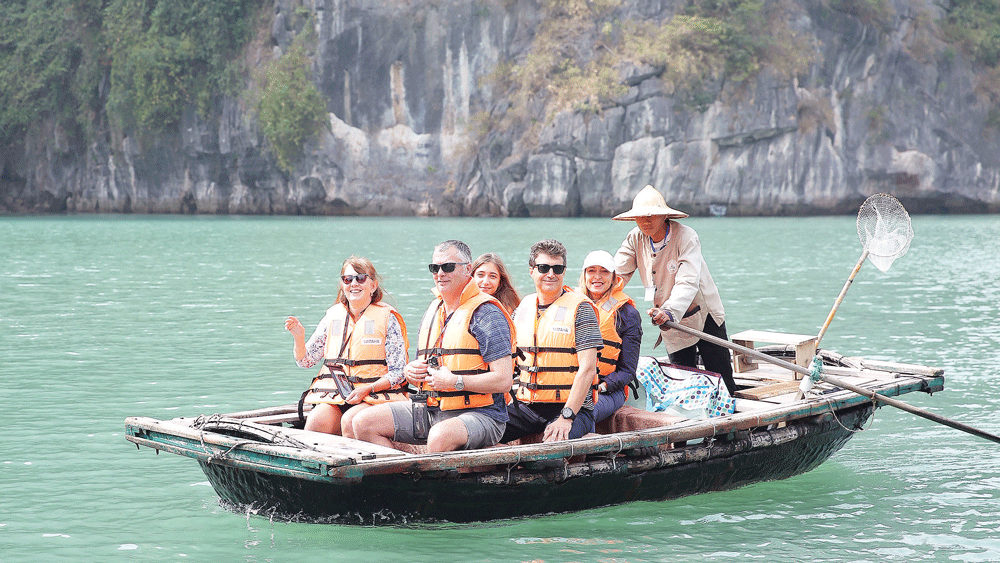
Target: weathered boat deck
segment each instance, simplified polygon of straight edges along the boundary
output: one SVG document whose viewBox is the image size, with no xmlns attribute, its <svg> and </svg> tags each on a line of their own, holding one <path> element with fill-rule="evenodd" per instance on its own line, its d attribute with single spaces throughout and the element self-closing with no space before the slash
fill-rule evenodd
<svg viewBox="0 0 1000 563">
<path fill-rule="evenodd" d="M 821 382 L 804 398 L 796 398 L 799 381 L 792 370 L 764 363 L 737 374 L 736 413 L 712 419 L 687 419 L 626 406 L 586 437 L 562 442 L 540 443 L 536 440 L 469 451 L 427 453 L 424 447 L 401 444 L 388 448 L 337 436 L 301 430 L 296 405 L 164 420 L 136 416 L 126 420 L 126 439 L 139 445 L 197 459 L 221 499 L 235 506 L 263 507 L 282 518 L 361 523 L 449 520 L 455 522 L 482 520 L 576 510 L 638 500 L 658 500 L 709 491 L 729 489 L 765 480 L 786 478 L 812 469 L 838 450 L 867 421 L 878 404 L 870 398 Z M 889 397 L 918 391 L 931 393 L 943 389 L 943 370 L 920 366 L 863 360 L 824 353 L 825 372 L 836 374 L 839 379 Z M 775 356 L 793 357 L 793 346 L 770 349 Z M 518 487 L 523 494 L 511 495 L 510 487 Z"/>
<path fill-rule="evenodd" d="M 872 400 L 824 383 L 817 384 L 807 398 L 795 399 L 799 382 L 794 373 L 781 367 L 762 365 L 752 372 L 737 374 L 736 413 L 729 416 L 704 420 L 691 420 L 661 413 L 651 413 L 629 406 L 624 407 L 595 434 L 565 443 L 542 444 L 532 440 L 475 451 L 427 454 L 423 446 L 398 444 L 398 448 L 387 448 L 338 436 L 311 432 L 287 426 L 298 419 L 294 405 L 235 413 L 207 418 L 181 417 L 166 421 L 144 418 L 128 418 L 129 439 L 135 443 L 184 455 L 191 455 L 190 447 L 179 445 L 193 440 L 211 450 L 205 438 L 206 431 L 195 426 L 211 420 L 212 447 L 232 450 L 229 454 L 252 449 L 264 450 L 275 447 L 306 446 L 299 454 L 303 461 L 312 460 L 326 468 L 322 477 L 315 471 L 309 471 L 307 478 L 350 477 L 385 471 L 405 458 L 409 470 L 455 469 L 483 465 L 485 456 L 494 464 L 508 464 L 550 453 L 556 457 L 587 455 L 700 440 L 787 422 Z M 882 362 L 854 368 L 828 366 L 825 370 L 845 380 L 888 396 L 919 390 L 931 392 L 941 388 L 928 383 L 927 377 L 939 377 L 942 371 L 918 366 Z M 179 441 L 169 440 L 164 431 L 177 437 Z M 216 451 L 214 461 L 223 461 Z M 255 434 L 260 443 L 251 442 Z M 150 440 L 152 432 L 159 436 Z"/>
</svg>

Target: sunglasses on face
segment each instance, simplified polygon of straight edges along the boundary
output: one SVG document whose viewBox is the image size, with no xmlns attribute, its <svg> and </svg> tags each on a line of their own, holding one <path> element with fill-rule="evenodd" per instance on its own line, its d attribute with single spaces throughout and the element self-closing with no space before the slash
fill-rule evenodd
<svg viewBox="0 0 1000 563">
<path fill-rule="evenodd" d="M 438 264 L 432 263 L 428 265 L 429 272 L 433 274 L 437 274 L 439 270 L 448 273 L 452 273 L 458 265 L 467 265 L 467 262 L 447 262 L 449 263 Z"/>
<path fill-rule="evenodd" d="M 566 266 L 564 265 L 537 264 L 534 266 L 540 274 L 549 274 L 550 268 L 555 275 L 561 275 L 565 272 Z"/>
<path fill-rule="evenodd" d="M 342 282 L 346 285 L 350 285 L 355 279 L 360 285 L 366 282 L 369 276 L 366 274 L 358 274 L 354 275 L 345 275 L 341 276 Z"/>
</svg>

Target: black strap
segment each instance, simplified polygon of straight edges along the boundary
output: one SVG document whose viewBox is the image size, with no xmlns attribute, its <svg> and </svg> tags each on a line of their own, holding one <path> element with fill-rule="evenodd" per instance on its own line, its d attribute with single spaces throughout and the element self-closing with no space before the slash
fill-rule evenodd
<svg viewBox="0 0 1000 563">
<path fill-rule="evenodd" d="M 685 319 L 695 314 L 700 311 L 701 307 L 699 305 L 687 311 L 681 319 Z"/>
<path fill-rule="evenodd" d="M 578 350 L 574 347 L 547 347 L 527 346 L 518 348 L 524 352 L 534 354 L 541 353 L 545 353 L 549 352 L 560 353 L 576 354 Z"/>
<path fill-rule="evenodd" d="M 551 367 L 518 365 L 521 370 L 529 373 L 550 372 L 562 372 L 569 373 L 578 371 L 579 367 L 569 366 L 555 366 Z"/>
<path fill-rule="evenodd" d="M 532 390 L 552 390 L 571 389 L 573 384 L 564 385 L 548 384 L 526 383 L 526 384 L 522 382 L 520 386 L 527 389 Z"/>
<path fill-rule="evenodd" d="M 339 365 L 351 367 L 369 365 L 387 365 L 387 361 L 383 359 L 355 360 L 344 358 L 335 358 L 326 360 L 325 365 L 328 367 L 333 368 Z"/>
<path fill-rule="evenodd" d="M 620 342 L 616 342 L 607 340 L 603 340 L 603 345 L 608 346 L 619 349 L 622 349 L 622 343 Z"/>
<path fill-rule="evenodd" d="M 467 369 L 465 370 L 451 370 L 452 373 L 456 375 L 475 375 L 484 373 L 488 373 L 490 371 L 487 369 Z"/>
<path fill-rule="evenodd" d="M 436 347 L 432 348 L 421 349 L 417 351 L 417 355 L 436 355 L 440 356 L 449 355 L 481 355 L 481 350 L 477 348 L 473 349 L 461 348 L 450 348 Z"/>
<path fill-rule="evenodd" d="M 298 402 L 297 407 L 298 418 L 299 422 L 303 424 L 305 423 L 304 408 L 304 400 L 311 391 L 311 389 L 308 389 L 302 393 Z"/>
</svg>

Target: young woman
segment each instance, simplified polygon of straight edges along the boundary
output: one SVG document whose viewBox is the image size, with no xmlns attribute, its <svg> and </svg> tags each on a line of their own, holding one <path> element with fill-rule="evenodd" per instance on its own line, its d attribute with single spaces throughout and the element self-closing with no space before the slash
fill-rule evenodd
<svg viewBox="0 0 1000 563">
<path fill-rule="evenodd" d="M 605 345 L 598 357 L 599 394 L 594 413 L 595 423 L 610 417 L 627 400 L 627 387 L 634 380 L 641 342 L 641 319 L 632 299 L 623 292 L 624 281 L 615 273 L 614 260 L 610 253 L 599 249 L 590 253 L 585 259 L 578 290 L 586 295 L 595 303 L 598 314 L 598 319 Z"/>
<path fill-rule="evenodd" d="M 477 258 L 472 264 L 473 280 L 482 291 L 497 298 L 510 315 L 516 309 L 521 300 L 520 296 L 512 284 L 510 276 L 502 260 L 496 254 L 486 253 Z"/>
<path fill-rule="evenodd" d="M 310 368 L 324 358 L 324 365 L 299 404 L 315 404 L 306 421 L 305 429 L 321 432 L 344 435 L 353 438 L 350 421 L 361 410 L 375 404 L 407 398 L 405 394 L 397 390 L 405 383 L 403 369 L 407 363 L 408 345 L 406 328 L 401 316 L 394 308 L 382 301 L 383 295 L 378 274 L 369 259 L 352 256 L 343 263 L 336 304 L 330 307 L 308 341 L 304 341 L 304 329 L 297 317 L 289 316 L 284 327 L 293 335 L 295 360 L 300 367 Z"/>
</svg>

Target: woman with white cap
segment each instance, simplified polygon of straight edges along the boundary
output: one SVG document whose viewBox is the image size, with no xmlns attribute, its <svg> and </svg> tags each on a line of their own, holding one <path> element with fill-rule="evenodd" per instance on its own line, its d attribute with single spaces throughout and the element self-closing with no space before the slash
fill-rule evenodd
<svg viewBox="0 0 1000 563">
<path fill-rule="evenodd" d="M 637 270 L 645 290 L 645 300 L 653 305 L 647 312 L 655 326 L 661 327 L 661 336 L 672 363 L 697 368 L 697 358 L 699 354 L 705 369 L 721 375 L 731 393 L 736 392 L 729 349 L 662 326 L 667 321 L 674 321 L 722 339 L 728 339 L 725 326 L 725 312 L 719 292 L 702 255 L 699 238 L 693 229 L 676 221 L 689 215 L 669 207 L 660 193 L 651 186 L 646 186 L 635 196 L 631 209 L 614 217 L 615 221 L 636 221 L 637 227 L 629 232 L 615 256 L 616 271 L 627 282 Z"/>
<path fill-rule="evenodd" d="M 594 416 L 596 424 L 608 418 L 624 404 L 628 396 L 628 387 L 634 384 L 642 337 L 641 318 L 632 299 L 623 291 L 624 279 L 615 273 L 614 257 L 604 250 L 595 250 L 586 256 L 580 278 L 578 290 L 593 301 L 598 313 L 598 321 L 605 344 L 598 357 L 599 396 L 595 405 Z"/>
</svg>

